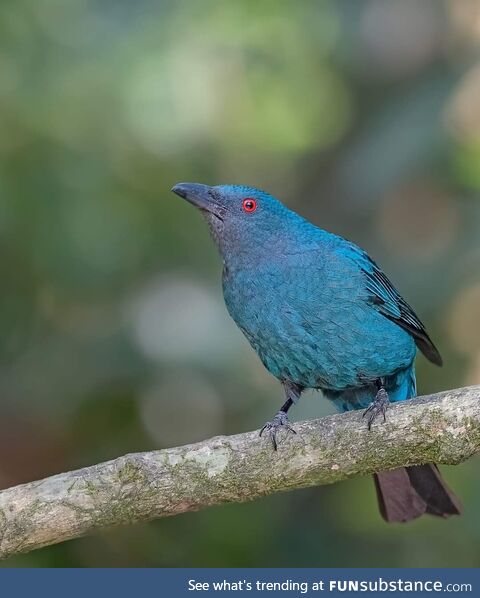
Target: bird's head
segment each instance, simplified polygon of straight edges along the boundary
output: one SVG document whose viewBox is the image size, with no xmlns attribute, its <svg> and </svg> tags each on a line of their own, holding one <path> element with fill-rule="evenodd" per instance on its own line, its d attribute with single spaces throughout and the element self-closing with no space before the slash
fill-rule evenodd
<svg viewBox="0 0 480 598">
<path fill-rule="evenodd" d="M 172 191 L 197 207 L 205 216 L 210 226 L 213 237 L 220 250 L 224 255 L 230 252 L 240 253 L 248 251 L 250 247 L 269 246 L 279 243 L 285 243 L 285 230 L 288 226 L 297 225 L 305 221 L 299 216 L 287 208 L 272 196 L 261 190 L 252 187 L 237 185 L 228 185 L 210 186 L 194 183 L 181 183 L 174 186 Z"/>
</svg>

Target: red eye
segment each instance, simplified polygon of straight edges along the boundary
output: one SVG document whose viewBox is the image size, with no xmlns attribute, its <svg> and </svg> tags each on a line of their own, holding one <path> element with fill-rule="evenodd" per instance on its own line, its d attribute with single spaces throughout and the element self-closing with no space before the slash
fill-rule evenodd
<svg viewBox="0 0 480 598">
<path fill-rule="evenodd" d="M 250 213 L 254 212 L 257 208 L 257 203 L 255 199 L 251 198 L 245 198 L 243 201 L 243 210 L 248 213 Z"/>
</svg>

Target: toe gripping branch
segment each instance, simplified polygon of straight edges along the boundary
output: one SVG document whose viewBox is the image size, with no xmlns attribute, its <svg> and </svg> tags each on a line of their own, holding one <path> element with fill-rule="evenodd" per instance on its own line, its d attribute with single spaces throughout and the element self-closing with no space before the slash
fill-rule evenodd
<svg viewBox="0 0 480 598">
<path fill-rule="evenodd" d="M 363 413 L 362 417 L 367 417 L 367 424 L 368 430 L 371 430 L 372 425 L 375 420 L 379 415 L 383 415 L 383 421 L 386 422 L 386 413 L 389 403 L 389 398 L 388 394 L 383 385 L 383 383 L 381 380 L 380 386 L 374 399 L 368 408 Z"/>
<path fill-rule="evenodd" d="M 267 430 L 274 449 L 276 451 L 278 447 L 276 438 L 278 431 L 282 429 L 291 433 L 296 434 L 288 419 L 287 413 L 292 405 L 297 402 L 303 389 L 299 386 L 290 382 L 285 381 L 283 384 L 286 398 L 285 402 L 272 420 L 265 423 L 260 432 L 260 436 L 262 436 L 263 432 Z"/>
<path fill-rule="evenodd" d="M 278 447 L 276 437 L 277 434 L 280 429 L 283 429 L 291 433 L 296 434 L 288 419 L 287 413 L 281 409 L 274 417 L 271 421 L 265 423 L 261 430 L 259 435 L 262 436 L 263 432 L 267 431 L 270 437 L 274 450 L 276 451 Z"/>
</svg>

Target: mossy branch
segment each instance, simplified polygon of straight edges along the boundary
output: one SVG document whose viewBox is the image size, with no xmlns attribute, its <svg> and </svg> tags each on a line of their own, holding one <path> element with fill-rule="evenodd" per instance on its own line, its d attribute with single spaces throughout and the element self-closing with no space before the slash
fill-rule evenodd
<svg viewBox="0 0 480 598">
<path fill-rule="evenodd" d="M 297 434 L 282 436 L 278 452 L 274 452 L 267 438 L 259 438 L 258 431 L 226 437 L 217 437 L 192 445 L 144 453 L 130 454 L 111 461 L 0 491 L 0 558 L 78 537 L 105 527 L 154 519 L 225 503 L 249 501 L 276 492 L 336 482 L 350 477 L 401 466 L 425 463 L 458 464 L 480 450 L 480 386 L 448 391 L 390 406 L 386 424 L 378 420 L 369 433 L 360 411 L 295 424 Z"/>
</svg>

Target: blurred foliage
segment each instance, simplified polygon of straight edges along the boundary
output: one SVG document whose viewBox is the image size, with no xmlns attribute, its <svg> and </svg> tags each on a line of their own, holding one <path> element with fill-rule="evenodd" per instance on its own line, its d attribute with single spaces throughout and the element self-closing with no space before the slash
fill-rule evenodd
<svg viewBox="0 0 480 598">
<path fill-rule="evenodd" d="M 281 405 L 281 392 L 227 316 L 221 300 L 219 260 L 199 214 L 168 191 L 178 181 L 245 183 L 265 188 L 320 225 L 357 241 L 377 259 L 421 316 L 441 348 L 446 364 L 441 371 L 418 359 L 419 390 L 423 393 L 480 382 L 480 4 L 477 0 L 255 1 L 2 0 L 0 7 L 0 379 L 0 480 L 4 487 L 136 451 L 194 441 L 215 434 L 240 432 L 260 426 Z M 371 480 L 357 479 L 338 485 L 275 496 L 246 505 L 233 505 L 106 533 L 13 558 L 9 566 L 480 566 L 480 527 L 478 458 L 445 472 L 465 503 L 465 517 L 443 522 L 426 518 L 404 527 L 388 527 L 378 517 Z M 333 410 L 317 393 L 310 393 L 295 410 L 294 418 L 321 416 Z"/>
</svg>

